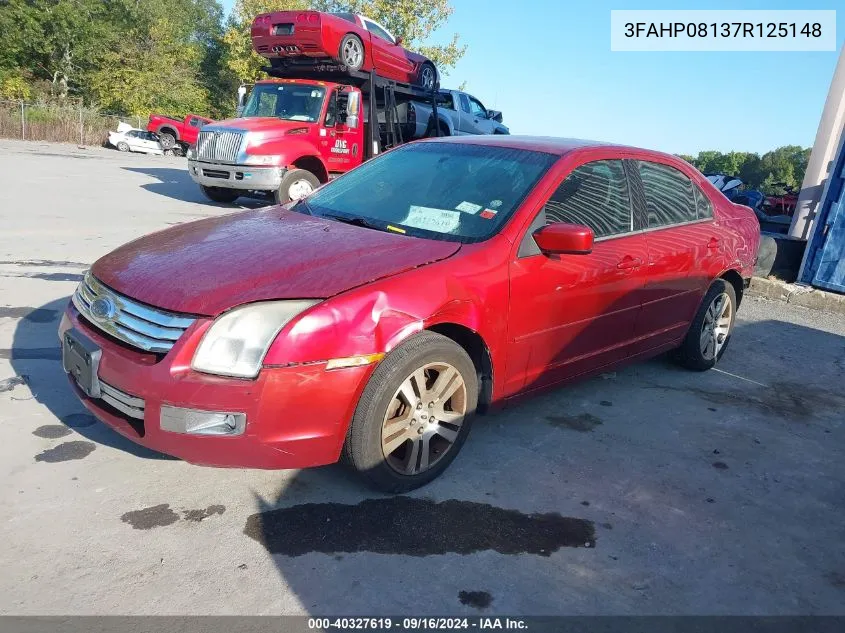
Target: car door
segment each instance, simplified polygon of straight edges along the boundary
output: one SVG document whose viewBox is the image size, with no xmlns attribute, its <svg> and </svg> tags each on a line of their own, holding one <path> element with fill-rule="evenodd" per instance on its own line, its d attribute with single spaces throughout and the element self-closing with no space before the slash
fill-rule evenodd
<svg viewBox="0 0 845 633">
<path fill-rule="evenodd" d="M 138 151 L 142 149 L 142 145 L 141 140 L 138 135 L 140 133 L 136 130 L 131 130 L 125 133 L 124 138 L 129 147 L 133 151 Z"/>
<path fill-rule="evenodd" d="M 404 48 L 396 44 L 395 38 L 383 27 L 374 21 L 362 16 L 362 21 L 365 27 L 372 35 L 371 42 L 373 58 L 377 69 L 382 72 L 389 72 L 392 78 L 399 81 L 410 82 L 414 80 L 413 74 L 415 67 L 414 63 L 409 59 Z"/>
<path fill-rule="evenodd" d="M 506 395 L 565 380 L 626 358 L 633 337 L 641 302 L 648 251 L 645 236 L 637 225 L 623 162 L 617 158 L 586 162 L 568 173 L 539 212 L 524 236 L 510 270 L 511 297 L 508 334 L 509 352 L 506 382 Z M 553 222 L 587 225 L 594 231 L 595 242 L 591 254 L 546 255 L 540 252 L 532 235 L 538 228 Z"/>
<path fill-rule="evenodd" d="M 464 93 L 457 93 L 458 97 L 459 112 L 458 121 L 455 131 L 457 135 L 462 135 L 475 134 L 472 122 L 473 117 L 471 113 L 471 109 L 468 96 Z"/>
<path fill-rule="evenodd" d="M 641 209 L 645 220 L 648 250 L 648 282 L 644 291 L 644 303 L 636 333 L 643 351 L 675 341 L 684 336 L 699 304 L 710 283 L 714 266 L 718 267 L 718 262 L 721 245 L 718 229 L 714 222 L 712 205 L 689 177 L 671 165 L 643 160 L 629 162 L 630 173 L 635 182 L 635 202 Z"/>
<path fill-rule="evenodd" d="M 471 96 L 468 96 L 471 117 L 470 124 L 473 128 L 475 134 L 492 134 L 494 130 L 494 122 L 489 119 L 487 109 L 483 106 L 479 100 Z"/>
</svg>

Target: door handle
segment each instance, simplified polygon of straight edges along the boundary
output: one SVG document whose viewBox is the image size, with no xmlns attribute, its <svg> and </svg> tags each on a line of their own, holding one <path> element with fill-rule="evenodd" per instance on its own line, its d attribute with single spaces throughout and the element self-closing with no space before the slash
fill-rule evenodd
<svg viewBox="0 0 845 633">
<path fill-rule="evenodd" d="M 639 258 L 633 258 L 630 256 L 625 256 L 625 258 L 617 264 L 617 268 L 620 269 L 627 270 L 637 268 L 643 264 L 643 260 Z"/>
<path fill-rule="evenodd" d="M 707 245 L 708 249 L 714 249 L 718 248 L 720 244 L 720 240 L 718 238 L 712 237 L 709 241 Z"/>
</svg>

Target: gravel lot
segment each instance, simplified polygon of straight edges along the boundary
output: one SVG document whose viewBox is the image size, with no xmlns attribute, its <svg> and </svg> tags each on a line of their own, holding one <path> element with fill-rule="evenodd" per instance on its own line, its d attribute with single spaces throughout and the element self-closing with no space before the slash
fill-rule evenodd
<svg viewBox="0 0 845 633">
<path fill-rule="evenodd" d="M 83 270 L 99 256 L 136 236 L 174 224 L 234 210 L 206 204 L 185 172 L 184 159 L 121 154 L 105 149 L 0 141 L 0 168 L 8 177 L 0 193 L 0 419 L 5 435 L 0 445 L 1 503 L 4 526 L 0 549 L 0 613 L 7 614 L 617 614 L 845 614 L 845 396 L 845 325 L 842 318 L 749 297 L 743 304 L 730 350 L 718 370 L 693 375 L 659 359 L 544 395 L 478 421 L 462 454 L 442 479 L 404 498 L 381 497 L 365 490 L 340 467 L 277 472 L 199 468 L 139 448 L 89 417 L 69 389 L 58 360 L 57 321 Z"/>
</svg>

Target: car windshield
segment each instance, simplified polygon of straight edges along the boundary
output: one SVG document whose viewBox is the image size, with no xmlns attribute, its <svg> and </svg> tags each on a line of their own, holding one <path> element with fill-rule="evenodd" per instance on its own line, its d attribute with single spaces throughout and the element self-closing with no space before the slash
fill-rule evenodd
<svg viewBox="0 0 845 633">
<path fill-rule="evenodd" d="M 556 156 L 536 151 L 449 142 L 425 142 L 405 145 L 375 158 L 316 191 L 294 210 L 361 224 L 372 228 L 428 238 L 467 243 L 483 241 L 498 232 L 540 178 L 554 163 Z"/>
<path fill-rule="evenodd" d="M 242 113 L 241 117 L 277 117 L 281 119 L 308 122 L 315 122 L 319 120 L 325 94 L 325 87 L 290 83 L 288 84 L 259 84 L 255 86 Z"/>
</svg>

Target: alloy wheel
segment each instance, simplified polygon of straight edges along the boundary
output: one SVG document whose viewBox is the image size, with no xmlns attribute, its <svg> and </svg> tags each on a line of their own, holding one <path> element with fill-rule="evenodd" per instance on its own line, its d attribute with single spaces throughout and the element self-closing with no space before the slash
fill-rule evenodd
<svg viewBox="0 0 845 633">
<path fill-rule="evenodd" d="M 457 439 L 467 411 L 467 394 L 465 382 L 460 372 L 448 363 L 437 362 L 427 364 L 417 369 L 403 381 L 388 405 L 382 425 L 382 448 L 387 464 L 395 471 L 405 475 L 417 475 L 430 469 L 450 450 Z"/>
<path fill-rule="evenodd" d="M 350 37 L 343 46 L 343 60 L 346 65 L 353 68 L 357 68 L 362 64 L 363 56 L 362 44 L 355 37 Z"/>
<path fill-rule="evenodd" d="M 727 293 L 721 293 L 713 299 L 706 312 L 700 335 L 700 349 L 703 357 L 707 360 L 718 359 L 718 355 L 724 346 L 730 332 L 733 315 L 733 309 L 731 300 Z"/>
</svg>

